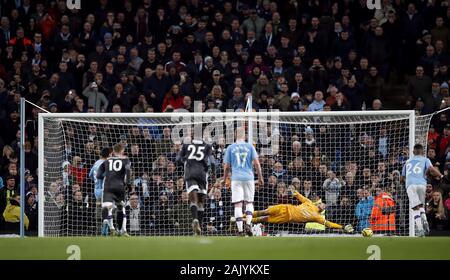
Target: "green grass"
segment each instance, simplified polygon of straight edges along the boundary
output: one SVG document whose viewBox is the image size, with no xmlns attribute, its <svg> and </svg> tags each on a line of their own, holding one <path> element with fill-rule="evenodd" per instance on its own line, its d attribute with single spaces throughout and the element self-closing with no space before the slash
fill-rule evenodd
<svg viewBox="0 0 450 280">
<path fill-rule="evenodd" d="M 136 237 L 126 238 L 112 237 L 106 238 L 68 237 L 66 238 L 0 238 L 0 259 L 48 259 L 65 260 L 73 253 L 67 252 L 70 245 L 75 245 L 80 247 L 80 259 L 158 259 L 169 260 L 173 259 L 184 260 L 216 260 L 237 259 L 242 260 L 315 259 L 348 259 L 365 260 L 369 258 L 372 253 L 367 253 L 368 247 L 376 244 L 380 249 L 380 258 L 384 260 L 393 259 L 443 259 L 450 260 L 450 238 L 444 237 L 417 238 L 397 237 L 384 238 L 340 237 L 261 237 L 255 238 L 217 237 Z"/>
</svg>

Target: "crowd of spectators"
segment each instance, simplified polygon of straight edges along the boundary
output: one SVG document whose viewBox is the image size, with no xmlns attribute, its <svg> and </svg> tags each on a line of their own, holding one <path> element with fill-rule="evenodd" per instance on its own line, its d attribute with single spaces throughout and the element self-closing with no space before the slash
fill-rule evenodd
<svg viewBox="0 0 450 280">
<path fill-rule="evenodd" d="M 3 212 L 13 201 L 18 190 L 18 155 L 21 132 L 26 136 L 26 212 L 29 219 L 28 231 L 35 233 L 37 228 L 37 117 L 41 109 L 28 105 L 25 132 L 19 130 L 18 105 L 21 97 L 50 112 L 173 112 L 180 109 L 191 111 L 195 109 L 243 110 L 248 96 L 252 96 L 254 110 L 275 109 L 283 111 L 332 111 L 396 109 L 415 109 L 418 115 L 430 113 L 450 107 L 449 83 L 450 1 L 435 0 L 425 1 L 382 0 L 382 10 L 369 10 L 365 0 L 292 0 L 288 1 L 262 0 L 195 0 L 81 1 L 81 10 L 67 10 L 66 1 L 0 0 L 0 147 L 3 151 L 0 166 L 0 230 L 18 221 L 13 218 L 7 221 Z M 360 229 L 375 222 L 377 199 L 387 193 L 396 204 L 394 227 L 385 230 L 405 233 L 405 227 L 399 219 L 405 195 L 399 182 L 399 172 L 406 157 L 405 137 L 390 125 L 366 129 L 345 127 L 338 131 L 326 126 L 296 127 L 283 131 L 284 144 L 281 155 L 262 159 L 266 183 L 264 189 L 257 189 L 257 208 L 266 207 L 268 203 L 291 202 L 287 189 L 295 187 L 312 199 L 320 198 L 329 205 L 325 215 L 340 222 L 352 222 Z M 59 218 L 66 226 L 61 232 L 79 234 L 96 233 L 93 185 L 87 175 L 101 148 L 119 141 L 128 141 L 127 152 L 135 169 L 135 190 L 129 194 L 128 210 L 130 231 L 137 233 L 172 233 L 178 230 L 184 235 L 189 215 L 180 167 L 173 161 L 178 147 L 169 138 L 171 127 L 151 130 L 137 128 L 112 134 L 124 128 L 103 126 L 99 124 L 75 127 L 67 123 L 64 165 L 58 167 L 65 175 L 49 184 L 47 197 L 60 212 Z M 434 117 L 428 139 L 428 157 L 447 175 L 440 183 L 431 179 L 426 209 L 434 231 L 446 230 L 449 226 L 450 155 L 448 147 L 450 140 L 449 112 L 445 111 Z M 229 191 L 213 178 L 208 203 L 206 231 L 224 233 L 229 229 Z M 394 86 L 404 88 L 404 99 L 388 105 L 390 91 Z M 215 143 L 218 161 L 226 148 L 225 143 Z"/>
</svg>

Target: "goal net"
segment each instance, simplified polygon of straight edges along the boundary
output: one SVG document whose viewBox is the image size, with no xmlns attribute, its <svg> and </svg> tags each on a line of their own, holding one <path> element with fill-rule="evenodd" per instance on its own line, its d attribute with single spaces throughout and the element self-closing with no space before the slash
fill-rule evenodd
<svg viewBox="0 0 450 280">
<path fill-rule="evenodd" d="M 89 174 L 103 147 L 110 147 L 119 142 L 126 145 L 126 154 L 131 161 L 133 185 L 126 198 L 127 229 L 130 234 L 139 236 L 164 235 L 192 235 L 190 209 L 183 174 L 183 165 L 175 160 L 183 142 L 199 136 L 213 145 L 215 163 L 210 169 L 208 181 L 208 192 L 203 223 L 203 235 L 234 235 L 235 227 L 229 182 L 223 182 L 223 157 L 228 145 L 234 142 L 234 131 L 239 126 L 244 126 L 259 155 L 265 182 L 264 186 L 256 186 L 254 208 L 258 211 L 277 204 L 300 204 L 290 194 L 290 190 L 297 190 L 315 203 L 320 200 L 326 204 L 326 209 L 321 213 L 326 219 L 343 225 L 352 224 L 357 231 L 372 226 L 370 222 L 374 215 L 371 202 L 381 193 L 387 193 L 395 202 L 392 212 L 393 219 L 389 218 L 386 225 L 379 227 L 376 233 L 406 236 L 411 234 L 407 194 L 400 180 L 401 169 L 404 162 L 409 156 L 414 141 L 425 143 L 429 120 L 423 119 L 417 132 L 415 124 L 416 120 L 413 111 L 367 111 L 363 112 L 307 112 L 296 113 L 274 112 L 258 113 L 236 112 L 232 113 L 214 112 L 201 113 L 101 114 L 39 114 L 39 178 L 40 210 L 39 236 L 100 236 L 101 216 L 101 196 L 95 188 L 95 181 Z M 255 233 L 273 235 L 282 233 L 295 234 L 341 234 L 319 224 L 311 223 L 301 224 L 292 223 L 283 225 L 273 224 L 259 224 L 254 227 Z"/>
</svg>

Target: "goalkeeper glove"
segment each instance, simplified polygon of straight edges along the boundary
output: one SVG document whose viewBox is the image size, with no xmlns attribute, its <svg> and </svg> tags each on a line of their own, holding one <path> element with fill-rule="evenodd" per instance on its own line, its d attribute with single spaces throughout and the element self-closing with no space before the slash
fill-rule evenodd
<svg viewBox="0 0 450 280">
<path fill-rule="evenodd" d="M 352 225 L 349 224 L 344 227 L 344 231 L 347 233 L 353 233 L 354 231 L 354 229 Z"/>
<path fill-rule="evenodd" d="M 293 189 L 289 190 L 290 195 L 294 197 L 298 194 L 298 191 L 296 190 L 291 190 Z"/>
</svg>

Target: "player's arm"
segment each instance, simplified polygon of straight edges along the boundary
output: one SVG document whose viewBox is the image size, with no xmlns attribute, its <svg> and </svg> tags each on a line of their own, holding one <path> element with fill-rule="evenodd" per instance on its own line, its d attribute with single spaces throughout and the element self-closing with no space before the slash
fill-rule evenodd
<svg viewBox="0 0 450 280">
<path fill-rule="evenodd" d="M 176 162 L 179 164 L 184 164 L 185 160 L 185 157 L 186 145 L 183 144 L 183 145 L 178 154 L 177 153 Z"/>
<path fill-rule="evenodd" d="M 101 163 L 99 164 L 97 163 L 93 165 L 89 173 L 88 177 L 92 179 L 95 183 L 97 180 L 97 176 L 98 170 L 101 164 Z"/>
<path fill-rule="evenodd" d="M 402 172 L 400 178 L 400 182 L 404 182 L 406 178 L 406 162 L 403 167 Z"/>
<path fill-rule="evenodd" d="M 96 175 L 94 171 L 95 164 L 90 170 L 89 175 L 88 173 L 88 177 L 94 180 L 96 179 L 93 179 L 97 176 Z"/>
<path fill-rule="evenodd" d="M 108 162 L 106 161 L 105 161 L 101 164 L 100 165 L 97 170 L 96 178 L 102 180 L 100 179 L 104 179 L 105 175 L 105 164 Z"/>
<path fill-rule="evenodd" d="M 125 175 L 124 182 L 126 186 L 130 189 L 131 189 L 132 182 L 131 179 L 131 163 L 129 159 L 127 159 L 125 163 Z"/>
<path fill-rule="evenodd" d="M 253 162 L 254 167 L 255 167 L 258 178 L 259 185 L 262 186 L 264 185 L 264 179 L 262 173 L 262 169 L 258 158 L 255 158 Z"/>
<path fill-rule="evenodd" d="M 253 165 L 255 168 L 258 178 L 259 185 L 262 186 L 264 185 L 264 179 L 262 173 L 262 169 L 259 160 L 258 155 L 254 146 L 253 145 L 251 146 L 253 155 L 252 157 L 253 159 Z"/>
<path fill-rule="evenodd" d="M 305 197 L 297 191 L 294 191 L 290 194 L 292 194 L 292 196 L 296 198 L 296 199 L 302 203 L 307 202 L 312 202 L 309 199 Z"/>
<path fill-rule="evenodd" d="M 426 159 L 426 163 L 427 172 L 429 172 L 433 177 L 441 179 L 443 176 L 439 170 L 438 168 L 434 167 L 429 159 Z"/>
<path fill-rule="evenodd" d="M 224 173 L 223 182 L 226 182 L 227 181 L 230 170 L 230 164 L 228 163 L 224 163 Z"/>
<path fill-rule="evenodd" d="M 316 222 L 317 222 L 324 225 L 329 228 L 338 229 L 343 229 L 343 226 L 339 224 L 326 220 L 322 215 L 317 215 L 315 218 Z"/>
</svg>

